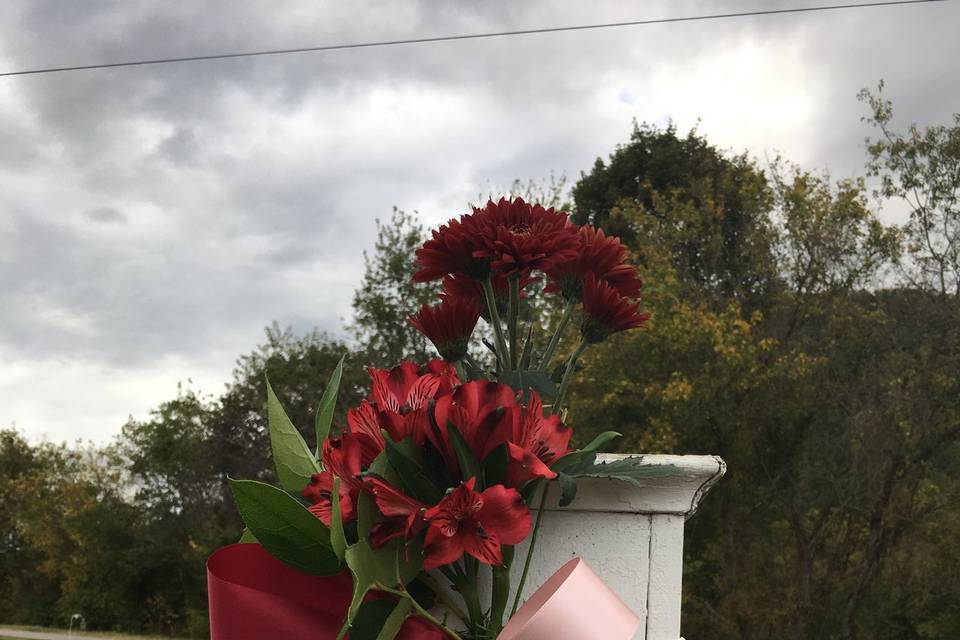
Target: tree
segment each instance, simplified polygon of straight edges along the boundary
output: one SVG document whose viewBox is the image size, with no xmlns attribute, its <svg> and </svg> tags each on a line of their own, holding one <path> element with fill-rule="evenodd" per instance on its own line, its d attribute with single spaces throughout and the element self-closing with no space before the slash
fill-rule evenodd
<svg viewBox="0 0 960 640">
<path fill-rule="evenodd" d="M 913 260 L 906 272 L 914 284 L 933 288 L 943 294 L 960 295 L 960 113 L 954 114 L 952 126 L 941 125 L 922 128 L 915 124 L 909 126 L 905 135 L 892 129 L 893 105 L 881 95 L 885 84 L 881 80 L 875 93 L 863 88 L 857 97 L 869 106 L 871 114 L 863 119 L 879 131 L 880 137 L 876 139 L 867 138 L 868 160 L 867 165 L 868 175 L 881 177 L 881 186 L 877 193 L 885 198 L 901 198 L 910 207 L 910 218 L 904 229 L 907 239 L 906 249 Z"/>
<path fill-rule="evenodd" d="M 382 367 L 392 366 L 406 359 L 422 362 L 431 357 L 432 349 L 428 340 L 408 323 L 407 318 L 418 311 L 422 305 L 435 302 L 438 289 L 435 283 L 414 283 L 411 276 L 415 270 L 415 250 L 426 240 L 426 233 L 415 212 L 411 215 L 395 207 L 389 222 L 377 221 L 377 237 L 373 257 L 364 252 L 365 273 L 360 287 L 355 291 L 353 302 L 354 311 L 353 332 L 371 364 Z"/>
<path fill-rule="evenodd" d="M 634 252 L 648 282 L 643 303 L 654 315 L 646 330 L 620 336 L 586 354 L 585 374 L 576 382 L 571 416 L 580 439 L 611 427 L 627 433 L 620 450 L 721 454 L 730 470 L 687 530 L 685 632 L 715 638 L 900 638 L 899 629 L 928 629 L 915 615 L 931 604 L 912 607 L 910 615 L 888 606 L 901 585 L 884 571 L 891 556 L 902 576 L 910 558 L 922 563 L 910 543 L 918 539 L 929 545 L 931 517 L 941 521 L 960 487 L 940 471 L 958 464 L 960 433 L 960 342 L 949 326 L 958 313 L 956 297 L 939 303 L 921 290 L 883 289 L 879 276 L 899 252 L 899 231 L 884 227 L 870 208 L 862 180 L 831 182 L 827 178 L 775 163 L 769 174 L 770 205 L 763 233 L 766 247 L 750 268 L 764 274 L 765 296 L 717 297 L 712 283 L 677 255 L 676 247 L 699 244 L 707 255 L 723 244 L 724 227 L 710 224 L 715 208 L 649 191 L 646 202 L 624 197 L 607 215 L 629 229 Z M 956 591 L 949 587 L 937 598 L 946 602 Z M 936 628 L 952 629 L 949 617 Z M 666 188 L 676 194 L 684 185 Z"/>
<path fill-rule="evenodd" d="M 774 285 L 775 276 L 771 251 L 771 224 L 772 194 L 764 175 L 746 155 L 728 157 L 710 144 L 693 129 L 683 138 L 677 137 L 675 124 L 662 130 L 647 124 L 635 125 L 629 144 L 618 147 L 606 163 L 598 158 L 591 172 L 582 176 L 573 189 L 576 222 L 594 224 L 634 245 L 647 245 L 652 237 L 667 252 L 684 279 L 713 300 L 715 309 L 722 309 L 730 299 L 751 307 Z M 635 207 L 649 213 L 641 221 L 622 218 L 623 207 Z"/>
</svg>

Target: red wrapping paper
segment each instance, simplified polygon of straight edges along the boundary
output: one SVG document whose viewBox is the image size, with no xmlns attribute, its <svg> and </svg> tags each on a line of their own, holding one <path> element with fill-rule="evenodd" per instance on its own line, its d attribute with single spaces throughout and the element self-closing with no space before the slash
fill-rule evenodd
<svg viewBox="0 0 960 640">
<path fill-rule="evenodd" d="M 348 572 L 328 577 L 311 576 L 297 571 L 274 558 L 258 544 L 235 544 L 220 549 L 209 558 L 207 566 L 211 640 L 334 640 L 341 626 L 351 598 L 352 580 Z"/>
</svg>

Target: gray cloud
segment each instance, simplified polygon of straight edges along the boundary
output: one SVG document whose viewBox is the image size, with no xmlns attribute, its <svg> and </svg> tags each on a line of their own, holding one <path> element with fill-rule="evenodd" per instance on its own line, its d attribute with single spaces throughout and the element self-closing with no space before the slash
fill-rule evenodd
<svg viewBox="0 0 960 640">
<path fill-rule="evenodd" d="M 1 425 L 14 420 L 29 434 L 65 437 L 79 424 L 83 435 L 104 439 L 132 412 L 138 414 L 172 394 L 177 378 L 194 377 L 212 391 L 228 377 L 234 356 L 251 348 L 270 321 L 339 332 L 362 268 L 362 251 L 373 245 L 374 218 L 388 216 L 392 205 L 418 210 L 433 224 L 455 214 L 488 185 L 564 172 L 572 179 L 629 135 L 632 118 L 691 127 L 701 118 L 700 130 L 721 147 L 762 155 L 777 151 L 812 168 L 827 167 L 839 177 L 858 173 L 863 165 L 864 109 L 853 96 L 884 76 L 900 122 L 944 122 L 960 103 L 958 53 L 952 31 L 960 15 L 954 3 L 938 5 L 658 26 L 0 79 L 0 361 Z M 448 2 L 283 3 L 226 0 L 186 3 L 105 1 L 13 0 L 0 6 L 0 67 L 7 69 L 583 23 L 714 12 L 734 6 L 701 1 L 647 3 L 640 9 L 618 2 Z M 58 386 L 86 414 L 67 416 L 49 394 Z M 736 4 L 736 10 L 768 7 L 760 1 Z"/>
</svg>

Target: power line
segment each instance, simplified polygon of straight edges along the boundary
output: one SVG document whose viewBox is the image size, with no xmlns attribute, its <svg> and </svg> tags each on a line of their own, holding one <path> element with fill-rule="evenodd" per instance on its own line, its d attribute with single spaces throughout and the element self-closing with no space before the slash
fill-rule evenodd
<svg viewBox="0 0 960 640">
<path fill-rule="evenodd" d="M 179 63 L 225 59 L 340 50 L 495 38 L 501 37 L 601 29 L 746 17 L 864 8 L 882 7 L 943 2 L 948 0 L 897 0 L 892 1 L 793 8 L 641 20 L 560 27 L 552 27 L 471 34 L 452 35 L 359 43 L 339 44 L 310 47 L 242 52 L 129 61 L 77 66 L 43 68 L 0 73 L 2 77 L 138 66 Z"/>
</svg>

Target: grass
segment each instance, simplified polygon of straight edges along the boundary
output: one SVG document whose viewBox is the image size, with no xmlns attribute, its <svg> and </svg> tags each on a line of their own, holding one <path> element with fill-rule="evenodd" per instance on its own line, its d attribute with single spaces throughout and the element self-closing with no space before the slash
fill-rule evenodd
<svg viewBox="0 0 960 640">
<path fill-rule="evenodd" d="M 111 640 L 179 640 L 163 636 L 150 636 L 132 635 L 105 631 L 83 632 L 74 630 L 72 634 L 74 638 L 108 638 Z M 53 633 L 68 634 L 68 629 L 4 624 L 0 623 L 0 627 L 9 630 L 18 630 Z M 0 636 L 0 640 L 23 640 L 16 638 L 10 638 L 6 636 Z"/>
</svg>

